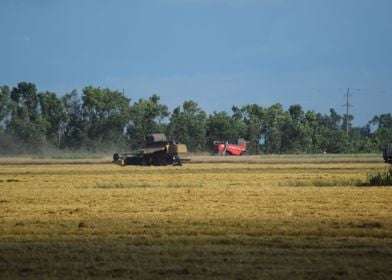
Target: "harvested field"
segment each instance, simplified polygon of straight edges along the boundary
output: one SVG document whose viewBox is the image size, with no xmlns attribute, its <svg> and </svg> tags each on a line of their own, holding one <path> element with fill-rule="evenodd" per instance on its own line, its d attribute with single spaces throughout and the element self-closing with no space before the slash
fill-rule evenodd
<svg viewBox="0 0 392 280">
<path fill-rule="evenodd" d="M 122 167 L 100 163 L 80 164 L 76 161 L 59 163 L 53 162 L 34 164 L 2 165 L 0 173 L 0 279 L 29 278 L 64 278 L 207 279 L 280 279 L 284 278 L 317 279 L 387 279 L 392 273 L 390 265 L 392 257 L 392 187 L 364 187 L 358 186 L 367 179 L 368 173 L 383 170 L 385 165 L 373 157 L 339 161 L 339 157 L 328 159 L 291 157 L 284 165 L 274 159 L 269 162 L 260 162 L 252 157 L 252 163 L 240 162 L 224 163 L 215 158 L 210 163 L 204 158 L 182 167 L 144 167 L 132 166 Z"/>
</svg>

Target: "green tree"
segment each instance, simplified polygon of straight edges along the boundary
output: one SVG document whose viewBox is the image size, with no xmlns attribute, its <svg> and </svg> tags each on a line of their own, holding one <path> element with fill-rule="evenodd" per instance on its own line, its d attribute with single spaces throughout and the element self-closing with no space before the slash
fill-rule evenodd
<svg viewBox="0 0 392 280">
<path fill-rule="evenodd" d="M 207 140 L 210 147 L 215 140 L 225 141 L 233 141 L 239 139 L 237 138 L 242 138 L 246 137 L 246 126 L 242 119 L 238 118 L 234 116 L 230 116 L 227 112 L 221 111 L 223 112 L 215 112 L 207 118 L 206 127 Z"/>
<path fill-rule="evenodd" d="M 258 154 L 260 150 L 260 144 L 263 140 L 265 144 L 266 126 L 266 109 L 256 104 L 251 104 L 244 106 L 239 110 L 236 106 L 232 108 L 233 112 L 233 117 L 238 117 L 236 118 L 242 117 L 244 122 L 246 126 L 246 138 L 249 142 L 248 149 L 249 154 Z"/>
<path fill-rule="evenodd" d="M 4 86 L 0 87 L 0 151 L 3 155 L 4 154 L 8 151 L 9 152 L 11 148 L 11 143 L 13 143 L 14 142 L 12 138 L 6 130 L 7 122 L 9 121 L 10 105 L 11 100 L 10 99 L 10 90 L 8 86 L 4 85 Z"/>
<path fill-rule="evenodd" d="M 392 114 L 390 113 L 386 114 L 382 114 L 378 116 L 376 116 L 369 122 L 373 125 L 377 125 L 378 128 L 392 128 Z"/>
<path fill-rule="evenodd" d="M 370 128 L 368 125 L 361 128 L 362 127 L 353 127 L 350 131 L 351 150 L 349 152 L 357 153 L 360 152 L 367 152 L 365 153 L 373 152 L 377 150 L 376 147 L 370 137 L 371 135 Z"/>
<path fill-rule="evenodd" d="M 287 112 L 284 111 L 281 104 L 277 103 L 268 108 L 266 112 L 266 119 L 264 124 L 265 138 L 265 151 L 268 153 L 282 153 L 282 146 L 283 126 L 287 121 L 289 117 Z"/>
<path fill-rule="evenodd" d="M 369 123 L 369 124 L 378 126 L 376 130 L 372 136 L 372 142 L 375 146 L 378 151 L 379 151 L 383 150 L 388 143 L 392 143 L 392 113 L 387 113 L 389 114 L 382 114 L 378 116 L 375 116 Z"/>
<path fill-rule="evenodd" d="M 10 90 L 8 86 L 3 86 L 1 87 L 0 88 L 0 128 L 2 128 L 6 121 L 8 117 L 10 110 Z"/>
<path fill-rule="evenodd" d="M 363 127 L 352 127 L 353 116 L 341 116 L 332 108 L 327 116 L 311 110 L 305 113 L 299 104 L 291 105 L 286 112 L 280 103 L 265 108 L 256 104 L 247 105 L 240 108 L 233 105 L 232 115 L 226 112 L 215 112 L 209 116 L 193 101 L 186 101 L 182 106 L 174 109 L 167 124 L 166 119 L 169 115 L 167 106 L 161 104 L 159 96 L 155 95 L 146 100 L 142 99 L 130 106 L 130 99 L 124 96 L 121 92 L 89 86 L 84 88 L 82 98 L 74 90 L 60 98 L 53 92 L 38 92 L 34 83 L 21 82 L 11 89 L 5 85 L 0 88 L 0 150 L 9 152 L 14 149 L 22 152 L 29 148 L 36 151 L 45 144 L 49 143 L 60 148 L 96 150 L 98 147 L 123 146 L 128 142 L 134 148 L 143 143 L 147 134 L 158 132 L 167 132 L 168 136 L 187 144 L 191 151 L 203 151 L 213 140 L 234 140 L 242 136 L 251 142 L 248 149 L 252 154 L 262 151 L 266 153 L 317 153 L 325 151 L 329 153 L 380 151 L 388 142 L 392 142 L 392 113 L 377 115 Z M 349 135 L 346 134 L 346 123 L 347 119 L 349 123 Z"/>
<path fill-rule="evenodd" d="M 64 110 L 65 116 L 65 120 L 64 125 L 60 126 L 61 134 L 63 139 L 60 143 L 60 148 L 68 148 L 72 150 L 79 150 L 83 147 L 87 145 L 88 139 L 87 135 L 86 126 L 83 116 L 82 103 L 80 99 L 76 90 L 73 90 L 72 92 L 65 94 L 62 98 L 62 102 Z"/>
<path fill-rule="evenodd" d="M 354 120 L 354 116 L 350 114 L 347 117 L 347 114 L 344 114 L 343 118 L 342 116 L 342 121 L 341 130 L 345 131 L 347 135 L 347 131 L 350 135 L 350 131 L 351 131 L 353 127 L 352 126 L 352 121 Z"/>
<path fill-rule="evenodd" d="M 170 118 L 170 122 L 167 128 L 167 133 L 171 138 L 176 140 L 182 143 L 187 144 L 189 150 L 194 152 L 199 151 L 205 150 L 206 144 L 206 130 L 207 116 L 205 112 L 201 110 L 196 102 L 192 101 L 185 101 L 182 107 L 182 111 L 180 107 L 175 108 L 172 113 Z"/>
<path fill-rule="evenodd" d="M 47 92 L 43 93 L 39 93 L 38 97 L 41 113 L 41 117 L 45 120 L 47 125 L 46 134 L 46 139 L 55 146 L 59 149 L 60 147 L 61 139 L 66 120 L 66 113 L 62 101 L 55 93 L 51 92 Z"/>
<path fill-rule="evenodd" d="M 11 90 L 11 118 L 8 124 L 8 129 L 26 146 L 30 146 L 32 150 L 36 150 L 45 143 L 46 130 L 48 126 L 48 124 L 45 119 L 41 117 L 40 113 L 39 102 L 36 86 L 33 83 L 21 82 Z"/>
<path fill-rule="evenodd" d="M 311 152 L 312 148 L 312 130 L 311 125 L 313 124 L 308 122 L 304 112 L 299 104 L 289 106 L 289 115 L 282 124 L 282 139 L 281 152 L 288 153 L 307 153 Z"/>
<path fill-rule="evenodd" d="M 307 111 L 305 114 L 305 123 L 308 129 L 308 137 L 310 137 L 311 145 L 310 151 L 308 152 L 315 153 L 321 153 L 325 151 L 326 151 L 325 140 L 325 135 L 327 130 L 328 130 L 326 126 L 321 124 L 320 119 L 322 119 L 323 118 L 321 114 L 318 114 L 314 111 Z"/>
<path fill-rule="evenodd" d="M 302 111 L 302 106 L 298 104 L 294 104 L 296 105 L 291 105 L 288 110 L 292 121 L 296 124 L 303 123 L 305 120 L 305 114 L 303 110 Z"/>
<path fill-rule="evenodd" d="M 46 133 L 48 125 L 46 119 L 41 116 L 39 116 L 32 122 L 28 122 L 25 127 L 26 134 L 24 138 L 26 144 L 30 147 L 29 152 L 31 152 L 40 151 L 46 143 Z"/>
<path fill-rule="evenodd" d="M 335 110 L 331 108 L 330 111 L 330 115 L 325 115 L 317 114 L 317 119 L 321 128 L 318 132 L 321 134 L 320 141 L 320 147 L 325 151 L 329 153 L 341 153 L 350 152 L 351 148 L 350 140 L 346 133 L 346 131 L 342 129 L 342 123 L 343 119 Z"/>
<path fill-rule="evenodd" d="M 130 110 L 130 121 L 127 127 L 127 134 L 129 142 L 132 148 L 136 148 L 145 143 L 146 135 L 159 132 L 164 132 L 163 130 L 162 121 L 169 115 L 167 106 L 160 103 L 160 98 L 158 95 L 154 94 L 146 100 L 141 98 L 137 103 L 133 104 Z"/>
<path fill-rule="evenodd" d="M 125 96 L 122 92 L 117 91 L 113 91 L 109 89 L 95 88 L 91 86 L 83 88 L 82 105 L 83 115 L 86 128 L 87 136 L 92 143 L 97 143 L 100 148 L 104 144 L 112 143 L 117 144 L 123 140 L 125 126 L 130 121 L 130 99 Z"/>
<path fill-rule="evenodd" d="M 378 150 L 380 151 L 384 149 L 388 143 L 392 143 L 392 128 L 379 127 L 375 132 L 373 138 L 373 140 Z"/>
</svg>

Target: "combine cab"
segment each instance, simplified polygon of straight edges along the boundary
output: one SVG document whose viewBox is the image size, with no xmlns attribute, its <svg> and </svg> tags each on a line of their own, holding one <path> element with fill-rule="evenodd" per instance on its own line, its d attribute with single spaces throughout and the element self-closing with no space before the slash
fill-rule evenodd
<svg viewBox="0 0 392 280">
<path fill-rule="evenodd" d="M 392 164 L 392 143 L 388 143 L 390 144 L 387 144 L 386 148 L 384 149 L 383 156 L 385 163 L 389 163 Z"/>
<path fill-rule="evenodd" d="M 113 156 L 113 163 L 117 164 L 121 166 L 127 165 L 156 166 L 177 165 L 181 166 L 182 164 L 179 154 L 187 152 L 187 147 L 183 144 L 178 144 L 172 140 L 168 140 L 164 134 L 153 134 L 147 136 L 146 143 L 144 147 L 139 150 L 134 154 L 121 154 L 115 153 Z"/>
<path fill-rule="evenodd" d="M 227 141 L 214 141 L 213 143 L 213 147 L 214 153 L 216 153 L 220 155 L 232 155 L 236 156 L 243 155 L 247 153 L 247 141 L 241 138 L 240 137 L 234 145 L 234 143 L 230 143 Z"/>
</svg>

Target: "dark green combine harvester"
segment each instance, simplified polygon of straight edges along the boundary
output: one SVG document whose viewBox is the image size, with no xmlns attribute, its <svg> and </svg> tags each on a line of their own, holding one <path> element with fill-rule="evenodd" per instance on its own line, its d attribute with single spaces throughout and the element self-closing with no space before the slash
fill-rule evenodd
<svg viewBox="0 0 392 280">
<path fill-rule="evenodd" d="M 385 163 L 387 163 L 392 164 L 392 143 L 388 143 L 390 144 L 387 144 L 386 148 L 384 149 L 383 156 Z"/>
<path fill-rule="evenodd" d="M 115 153 L 113 156 L 113 163 L 117 164 L 121 166 L 129 165 L 152 166 L 150 165 L 157 166 L 175 165 L 182 166 L 182 161 L 179 154 L 182 153 L 186 153 L 187 149 L 186 145 L 177 143 L 173 140 L 168 140 L 164 134 L 152 134 L 147 136 L 145 145 L 135 153 L 131 154 L 123 154 Z"/>
</svg>

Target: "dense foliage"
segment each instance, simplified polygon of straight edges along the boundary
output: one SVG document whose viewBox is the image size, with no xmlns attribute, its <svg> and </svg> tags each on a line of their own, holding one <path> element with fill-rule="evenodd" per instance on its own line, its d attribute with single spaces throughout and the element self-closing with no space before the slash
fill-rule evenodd
<svg viewBox="0 0 392 280">
<path fill-rule="evenodd" d="M 374 152 L 381 151 L 385 144 L 392 141 L 392 117 L 390 112 L 375 117 L 362 127 L 352 127 L 353 116 L 341 116 L 333 108 L 328 115 L 310 111 L 304 111 L 300 105 L 296 104 L 285 110 L 281 104 L 275 104 L 269 107 L 252 104 L 241 107 L 233 106 L 232 112 L 214 112 L 208 116 L 194 101 L 188 101 L 170 112 L 167 106 L 160 103 L 160 97 L 156 95 L 134 102 L 122 92 L 88 86 L 83 89 L 81 97 L 75 90 L 62 96 L 52 92 L 38 92 L 35 83 L 20 82 L 17 86 L 11 88 L 5 85 L 0 87 L 0 154 L 25 153 L 40 153 L 48 150 L 102 152 L 108 152 L 115 149 L 125 151 L 133 150 L 143 143 L 147 134 L 159 132 L 165 133 L 170 137 L 188 145 L 189 149 L 194 152 L 209 151 L 214 140 L 233 140 L 241 137 L 250 141 L 250 153 L 341 153 Z M 348 135 L 346 129 L 346 119 L 350 121 Z"/>
</svg>

